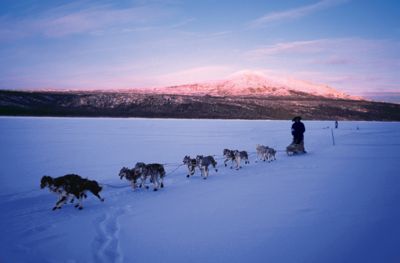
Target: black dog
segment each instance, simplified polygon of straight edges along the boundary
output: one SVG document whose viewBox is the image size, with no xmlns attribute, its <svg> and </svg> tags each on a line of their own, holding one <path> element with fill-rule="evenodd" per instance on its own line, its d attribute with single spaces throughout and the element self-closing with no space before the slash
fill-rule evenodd
<svg viewBox="0 0 400 263">
<path fill-rule="evenodd" d="M 42 176 L 40 188 L 48 187 L 52 192 L 59 194 L 59 199 L 56 204 L 53 210 L 60 209 L 62 205 L 66 203 L 72 194 L 72 203 L 74 197 L 78 199 L 79 203 L 75 207 L 83 209 L 82 203 L 82 199 L 87 197 L 86 192 L 89 191 L 94 195 L 98 197 L 102 202 L 104 199 L 100 197 L 99 193 L 101 192 L 102 188 L 96 181 L 92 180 L 85 179 L 75 174 L 67 174 L 67 175 L 55 178 L 48 176 Z"/>
</svg>

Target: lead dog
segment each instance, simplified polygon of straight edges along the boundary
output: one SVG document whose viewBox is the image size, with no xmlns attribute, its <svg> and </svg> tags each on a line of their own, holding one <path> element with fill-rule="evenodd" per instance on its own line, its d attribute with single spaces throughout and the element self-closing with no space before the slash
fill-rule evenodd
<svg viewBox="0 0 400 263">
<path fill-rule="evenodd" d="M 43 189 L 47 187 L 48 189 L 49 187 L 49 191 L 58 195 L 58 199 L 57 204 L 61 199 L 64 194 L 65 196 L 65 185 L 69 184 L 73 181 L 77 180 L 81 177 L 80 176 L 73 174 L 68 174 L 60 177 L 54 178 L 50 176 L 46 176 L 46 175 L 41 178 L 40 188 Z M 74 197 L 71 198 L 71 203 L 73 203 L 74 199 Z M 72 196 L 68 195 L 67 199 Z"/>
<path fill-rule="evenodd" d="M 59 194 L 59 199 L 56 203 L 52 210 L 60 209 L 67 202 L 69 197 L 72 196 L 78 199 L 79 203 L 74 206 L 78 208 L 83 210 L 82 199 L 87 197 L 86 191 L 89 191 L 103 202 L 105 200 L 98 194 L 101 192 L 102 188 L 97 181 L 85 179 L 75 174 L 68 174 L 60 177 L 54 178 L 50 176 L 42 176 L 40 188 L 48 187 L 51 191 Z"/>
<path fill-rule="evenodd" d="M 208 166 L 212 165 L 215 171 L 218 172 L 218 169 L 216 169 L 217 162 L 215 160 L 212 156 L 208 156 L 198 155 L 197 154 L 196 161 L 199 166 L 203 179 L 207 179 L 209 170 Z"/>
</svg>

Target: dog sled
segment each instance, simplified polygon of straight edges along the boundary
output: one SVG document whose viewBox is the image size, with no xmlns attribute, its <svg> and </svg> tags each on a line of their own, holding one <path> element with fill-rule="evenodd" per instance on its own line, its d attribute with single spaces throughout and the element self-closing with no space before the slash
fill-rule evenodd
<svg viewBox="0 0 400 263">
<path fill-rule="evenodd" d="M 292 142 L 288 147 L 287 145 L 286 151 L 287 155 L 291 156 L 292 155 L 302 154 L 306 153 L 304 146 L 304 141 L 298 144 Z"/>
</svg>

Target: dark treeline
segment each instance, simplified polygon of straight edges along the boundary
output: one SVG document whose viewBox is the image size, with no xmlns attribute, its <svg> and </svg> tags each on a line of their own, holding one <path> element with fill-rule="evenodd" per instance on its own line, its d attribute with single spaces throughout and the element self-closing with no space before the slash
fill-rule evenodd
<svg viewBox="0 0 400 263">
<path fill-rule="evenodd" d="M 12 91 L 0 90 L 0 116 L 56 116 L 89 117 L 137 117 L 160 118 L 202 118 L 243 119 L 289 119 L 298 114 L 309 120 L 336 120 L 400 121 L 400 105 L 396 104 L 367 101 L 329 99 L 300 93 L 295 96 L 285 97 L 226 97 L 147 94 L 128 92 L 40 92 Z"/>
</svg>

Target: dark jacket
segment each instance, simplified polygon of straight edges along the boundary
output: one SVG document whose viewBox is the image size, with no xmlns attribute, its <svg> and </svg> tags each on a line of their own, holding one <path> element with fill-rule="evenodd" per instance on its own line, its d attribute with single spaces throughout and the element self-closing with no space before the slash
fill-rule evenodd
<svg viewBox="0 0 400 263">
<path fill-rule="evenodd" d="M 294 143 L 298 144 L 302 142 L 304 138 L 305 127 L 303 123 L 301 122 L 294 122 L 292 126 L 292 130 L 293 140 Z"/>
</svg>

